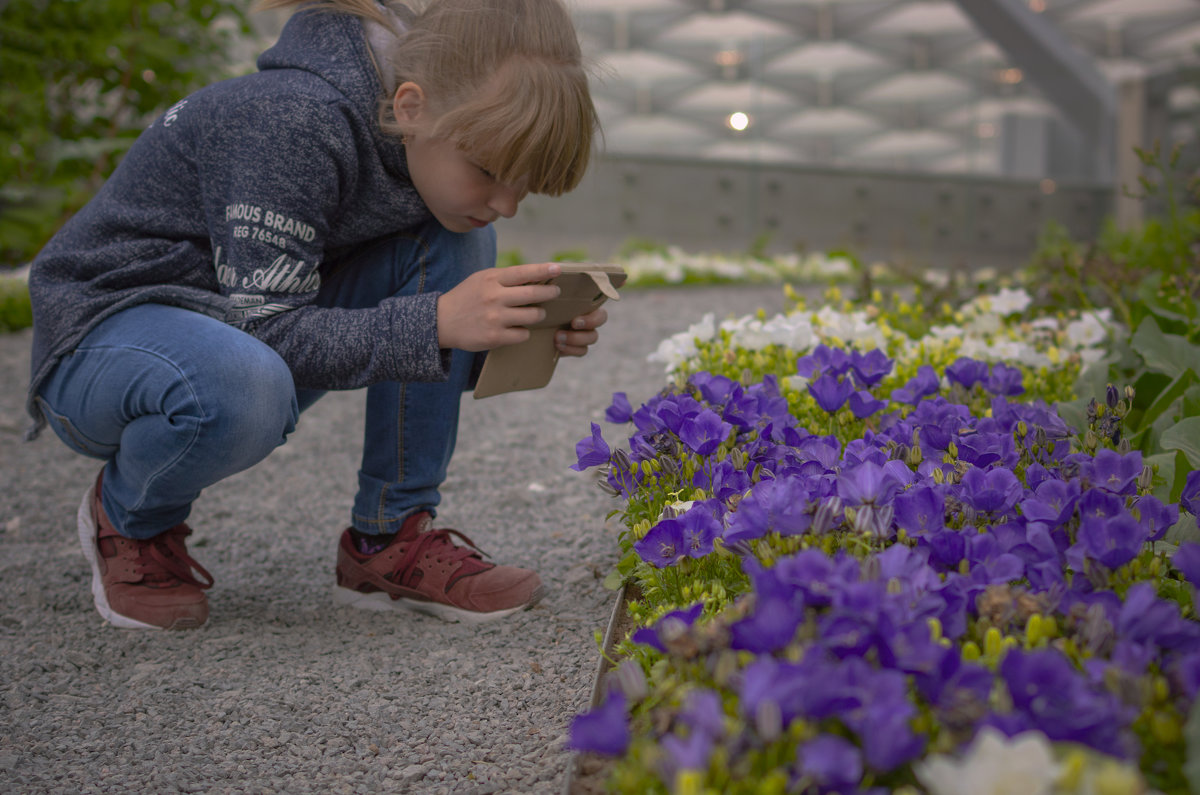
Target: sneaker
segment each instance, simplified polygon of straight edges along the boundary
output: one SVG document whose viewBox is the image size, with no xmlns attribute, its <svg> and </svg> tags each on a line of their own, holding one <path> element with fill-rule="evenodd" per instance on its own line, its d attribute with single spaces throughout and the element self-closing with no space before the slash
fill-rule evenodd
<svg viewBox="0 0 1200 795">
<path fill-rule="evenodd" d="M 84 555 L 92 569 L 92 590 L 95 606 L 103 618 L 116 627 L 132 629 L 182 629 L 200 627 L 208 617 L 208 603 L 204 591 L 214 584 L 211 575 L 187 554 L 185 540 L 192 530 L 185 524 L 180 524 L 151 539 L 142 540 L 125 538 L 115 530 L 103 510 L 101 499 L 102 473 L 85 494 L 78 511 L 78 531 Z"/>
<path fill-rule="evenodd" d="M 482 622 L 503 617 L 533 605 L 543 596 L 544 589 L 539 576 L 533 571 L 485 562 L 479 549 L 462 533 L 449 529 L 432 530 L 430 513 L 420 512 L 409 517 L 390 544 L 375 554 L 367 555 L 357 549 L 349 528 L 340 538 L 336 574 L 335 602 L 342 605 L 381 611 L 403 609 L 426 613 L 450 621 Z M 451 536 L 455 536 L 467 545 L 455 544 Z"/>
</svg>

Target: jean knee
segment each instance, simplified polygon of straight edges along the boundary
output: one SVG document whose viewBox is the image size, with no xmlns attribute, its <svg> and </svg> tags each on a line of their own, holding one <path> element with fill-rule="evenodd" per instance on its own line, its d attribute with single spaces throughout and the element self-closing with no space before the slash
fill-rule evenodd
<svg viewBox="0 0 1200 795">
<path fill-rule="evenodd" d="M 205 408 L 204 413 L 211 428 L 218 429 L 231 445 L 271 449 L 281 444 L 294 429 L 299 413 L 293 376 L 287 364 L 274 350 L 256 340 L 254 344 L 222 360 L 222 364 L 209 373 L 210 382 L 205 391 L 211 395 L 211 402 Z"/>
</svg>

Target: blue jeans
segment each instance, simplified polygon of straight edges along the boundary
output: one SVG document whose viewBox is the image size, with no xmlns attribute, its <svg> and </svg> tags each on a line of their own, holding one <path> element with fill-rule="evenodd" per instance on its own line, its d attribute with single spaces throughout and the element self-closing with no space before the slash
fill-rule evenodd
<svg viewBox="0 0 1200 795">
<path fill-rule="evenodd" d="M 86 336 L 73 353 L 61 359 L 37 397 L 55 433 L 76 452 L 106 461 L 102 500 L 107 515 L 119 532 L 130 538 L 150 538 L 185 520 L 201 490 L 262 460 L 293 431 L 299 414 L 326 393 L 318 390 L 296 389 L 288 366 L 274 350 L 247 333 L 208 316 L 172 306 L 144 303 L 107 318 Z M 366 533 L 395 533 L 408 515 L 420 510 L 435 511 L 456 440 L 461 393 L 469 387 L 477 370 L 476 354 L 454 350 L 448 381 L 428 383 L 381 382 L 367 387 L 363 456 L 351 523 Z M 365 249 L 324 281 L 315 302 L 327 307 L 366 308 L 390 296 L 449 290 L 472 273 L 496 264 L 495 231 L 490 227 L 465 234 L 451 233 L 432 222 L 414 234 L 390 239 Z"/>
</svg>

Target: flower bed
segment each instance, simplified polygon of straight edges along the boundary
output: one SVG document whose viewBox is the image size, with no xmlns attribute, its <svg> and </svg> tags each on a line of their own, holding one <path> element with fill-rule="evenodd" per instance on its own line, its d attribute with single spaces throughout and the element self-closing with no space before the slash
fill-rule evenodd
<svg viewBox="0 0 1200 795">
<path fill-rule="evenodd" d="M 1104 313 L 1027 317 L 1027 295 L 1008 290 L 935 312 L 897 300 L 883 310 L 840 304 L 835 294 L 824 308 L 717 323 L 710 317 L 658 348 L 671 385 L 636 408 L 617 392 L 607 419 L 633 425 L 626 447 L 612 447 L 597 424 L 577 447 L 578 469 L 599 468 L 605 488 L 621 498 L 623 556 L 611 582 L 635 581 L 642 596 L 628 605 L 638 629 L 618 645 L 605 700 L 571 724 L 572 747 L 613 757 L 612 789 L 633 792 L 1138 792 L 1148 788 L 1180 793 L 1199 786 L 1200 717 L 1191 717 L 1200 685 L 1200 622 L 1196 621 L 1193 586 L 1200 583 L 1200 471 L 1167 483 L 1120 435 L 1133 395 L 1111 386 L 1084 416 L 1087 428 L 1070 428 L 1052 406 L 1070 399 L 1081 370 L 1104 355 L 1108 334 L 1126 335 Z"/>
</svg>

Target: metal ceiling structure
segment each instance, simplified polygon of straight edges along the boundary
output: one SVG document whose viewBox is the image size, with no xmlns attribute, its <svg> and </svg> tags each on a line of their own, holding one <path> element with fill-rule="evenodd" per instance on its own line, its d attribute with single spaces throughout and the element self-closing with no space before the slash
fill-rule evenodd
<svg viewBox="0 0 1200 795">
<path fill-rule="evenodd" d="M 609 153 L 777 162 L 863 169 L 1111 180 L 1122 85 L 1134 82 L 1151 109 L 1141 108 L 1138 124 L 1160 121 L 1154 132 L 1176 139 L 1195 135 L 1194 126 L 1172 125 L 1171 118 L 1200 108 L 1200 90 L 1177 76 L 1200 61 L 1200 0 L 569 0 L 588 56 L 596 66 L 595 92 Z"/>
</svg>

